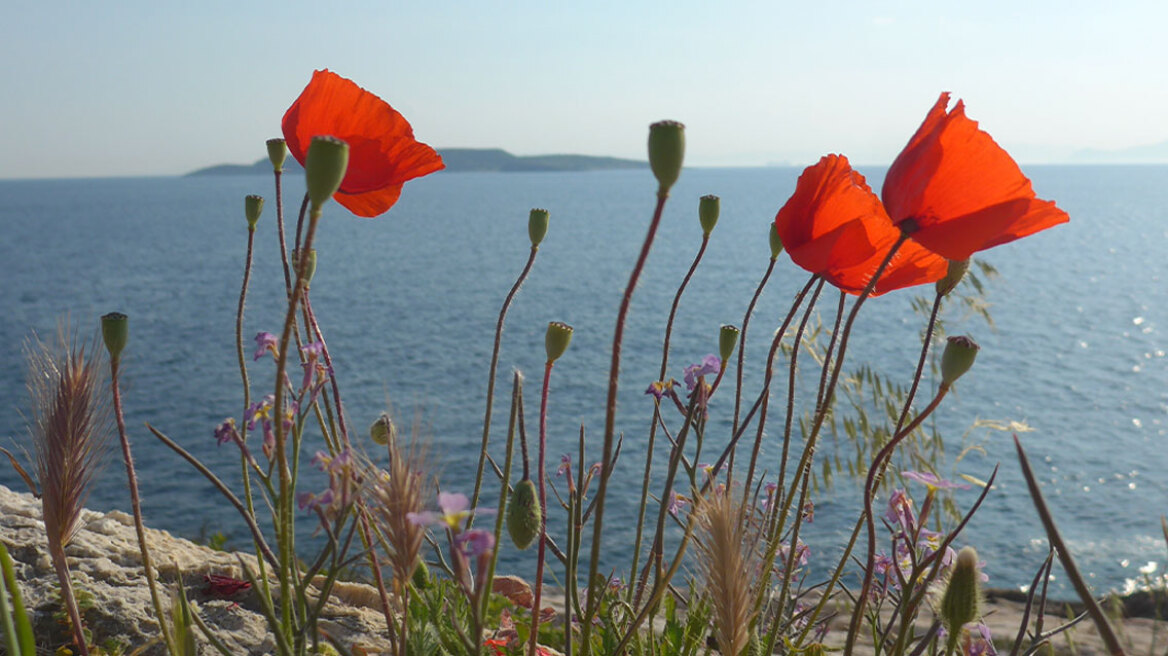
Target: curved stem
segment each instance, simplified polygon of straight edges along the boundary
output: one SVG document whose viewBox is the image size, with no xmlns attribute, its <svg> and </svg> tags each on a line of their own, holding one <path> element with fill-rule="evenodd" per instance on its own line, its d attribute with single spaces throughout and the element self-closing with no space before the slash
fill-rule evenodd
<svg viewBox="0 0 1168 656">
<path fill-rule="evenodd" d="M 501 339 L 506 315 L 515 296 L 530 272 L 538 251 L 538 246 L 532 245 L 526 264 L 507 295 L 500 310 L 496 326 L 492 355 L 489 372 L 486 400 L 486 408 L 484 413 L 482 437 L 474 487 L 470 507 L 476 507 L 480 495 L 489 441 L 497 369 L 501 348 Z M 468 519 L 468 529 L 473 525 L 474 515 Z"/>
<path fill-rule="evenodd" d="M 656 432 L 660 415 L 660 403 L 654 403 L 654 415 L 650 428 L 647 445 L 640 501 L 634 539 L 631 572 L 635 573 L 638 568 L 640 551 L 643 538 L 643 525 L 648 499 Z M 674 296 L 667 322 L 663 341 L 661 362 L 658 380 L 664 382 L 667 373 L 672 330 L 681 298 L 705 252 L 709 241 L 709 233 L 703 233 L 701 245 Z M 636 594 L 640 597 L 640 589 Z M 667 503 L 663 498 L 661 503 Z"/>
<path fill-rule="evenodd" d="M 129 439 L 126 431 L 119 385 L 119 370 L 120 358 L 115 357 L 110 359 L 112 397 L 114 413 L 121 444 L 124 462 L 126 469 L 135 529 L 139 545 L 143 567 L 163 641 L 171 653 L 175 653 L 175 643 L 167 625 L 146 539 L 138 485 Z"/>
<path fill-rule="evenodd" d="M 328 347 L 311 306 L 309 293 L 307 289 L 304 294 L 303 306 L 312 333 L 321 345 L 321 353 L 328 371 L 329 382 L 333 392 L 333 398 L 336 408 L 336 417 L 341 437 L 341 443 L 344 448 L 349 448 L 351 444 L 337 379 Z"/>
<path fill-rule="evenodd" d="M 740 413 L 744 371 L 745 349 L 748 326 L 756 305 L 774 269 L 777 258 L 771 257 L 768 266 L 754 293 L 743 318 L 739 338 L 736 378 L 736 383 L 733 418 L 732 423 L 732 434 L 738 432 Z"/>
<path fill-rule="evenodd" d="M 619 309 L 614 334 L 607 392 L 605 428 L 602 451 L 601 470 L 597 491 L 588 577 L 588 598 L 582 624 L 581 638 L 584 654 L 588 653 L 592 619 L 598 608 L 598 592 L 595 580 L 598 572 L 602 543 L 603 521 L 608 481 L 612 473 L 612 455 L 615 438 L 615 419 L 622 343 L 625 324 L 634 291 L 646 261 L 659 225 L 668 194 L 664 191 L 659 191 L 653 217 L 636 263 L 626 286 Z"/>
<path fill-rule="evenodd" d="M 548 361 L 545 365 L 543 384 L 541 394 L 539 432 L 538 467 L 537 471 L 539 496 L 541 514 L 539 540 L 532 610 L 532 621 L 529 642 L 529 656 L 536 656 L 536 645 L 537 645 L 543 582 L 543 573 L 546 555 L 546 529 L 547 515 L 546 490 L 546 457 L 547 411 L 549 393 L 550 377 L 554 362 Z"/>
<path fill-rule="evenodd" d="M 288 252 L 285 239 L 283 203 L 282 200 L 282 171 L 275 171 L 275 188 L 277 207 L 277 231 L 284 277 L 286 294 L 290 296 L 291 292 L 291 274 L 288 257 Z"/>
<path fill-rule="evenodd" d="M 940 306 L 944 295 L 938 293 L 935 297 L 925 335 L 917 367 L 915 371 L 910 389 L 898 420 L 896 432 L 900 431 L 909 413 L 919 385 L 936 324 Z"/>
</svg>

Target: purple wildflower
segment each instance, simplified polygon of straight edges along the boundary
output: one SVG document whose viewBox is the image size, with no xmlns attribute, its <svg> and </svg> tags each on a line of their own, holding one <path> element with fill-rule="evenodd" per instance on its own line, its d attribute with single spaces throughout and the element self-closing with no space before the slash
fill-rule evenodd
<svg viewBox="0 0 1168 656">
<path fill-rule="evenodd" d="M 220 446 L 228 442 L 239 442 L 240 440 L 236 427 L 235 422 L 233 418 L 228 418 L 217 427 L 214 432 L 214 436 Z"/>
<path fill-rule="evenodd" d="M 253 359 L 258 360 L 270 351 L 274 358 L 278 358 L 278 346 L 279 340 L 274 334 L 267 332 L 260 332 L 255 336 L 256 348 Z"/>
<path fill-rule="evenodd" d="M 892 492 L 888 502 L 888 507 L 884 517 L 892 524 L 899 527 L 906 535 L 913 532 L 916 521 L 912 500 L 903 489 L 897 489 Z"/>
<path fill-rule="evenodd" d="M 484 529 L 473 529 L 460 534 L 455 538 L 455 542 L 468 558 L 475 558 L 480 556 L 489 554 L 495 547 L 495 539 L 493 533 Z"/>
<path fill-rule="evenodd" d="M 667 509 L 668 513 L 676 518 L 681 509 L 688 504 L 688 500 L 678 492 L 673 492 L 671 501 Z"/>
<path fill-rule="evenodd" d="M 970 486 L 966 484 L 954 482 L 939 478 L 936 474 L 928 472 L 906 471 L 902 473 L 904 478 L 918 482 L 927 486 L 929 492 L 933 492 L 940 489 L 968 489 Z"/>
<path fill-rule="evenodd" d="M 665 396 L 671 393 L 674 386 L 678 384 L 675 379 L 652 382 L 646 390 L 645 394 L 654 396 L 659 401 Z"/>
<path fill-rule="evenodd" d="M 565 454 L 561 456 L 561 464 L 556 468 L 556 473 L 558 476 L 562 476 L 566 474 L 570 475 L 571 463 L 571 459 L 569 455 Z"/>
<path fill-rule="evenodd" d="M 316 341 L 302 347 L 301 351 L 306 361 L 301 365 L 304 370 L 304 374 L 301 386 L 301 391 L 307 391 L 313 386 L 312 383 L 318 372 L 321 374 L 320 381 L 322 384 L 327 378 L 327 368 L 320 361 L 323 354 L 323 350 L 324 346 L 322 342 Z"/>
<path fill-rule="evenodd" d="M 456 533 L 461 529 L 463 520 L 467 518 L 474 512 L 478 514 L 490 514 L 495 511 L 488 509 L 478 509 L 472 512 L 469 508 L 469 500 L 464 494 L 439 492 L 438 502 L 441 512 L 437 513 L 426 511 L 419 513 L 407 513 L 407 519 L 415 525 L 424 526 L 444 524 Z"/>
<path fill-rule="evenodd" d="M 300 509 L 312 511 L 319 507 L 328 507 L 334 502 L 335 498 L 333 490 L 329 488 L 320 493 L 319 495 L 311 492 L 303 492 L 296 495 L 297 504 Z"/>
<path fill-rule="evenodd" d="M 262 399 L 251 404 L 245 414 L 244 420 L 249 430 L 255 429 L 258 421 L 262 420 L 266 421 L 270 420 L 270 415 L 274 401 L 274 395 L 267 395 Z"/>
<path fill-rule="evenodd" d="M 688 390 L 692 391 L 695 389 L 698 379 L 707 375 L 715 375 L 721 371 L 721 359 L 717 356 L 712 354 L 704 357 L 701 363 L 691 365 L 685 368 L 685 372 L 684 379 Z"/>
</svg>

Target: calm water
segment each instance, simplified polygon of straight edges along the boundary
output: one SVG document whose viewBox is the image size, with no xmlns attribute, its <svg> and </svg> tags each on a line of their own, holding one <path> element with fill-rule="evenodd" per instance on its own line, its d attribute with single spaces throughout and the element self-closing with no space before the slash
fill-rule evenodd
<svg viewBox="0 0 1168 656">
<path fill-rule="evenodd" d="M 530 278 L 508 316 L 499 389 L 507 388 L 512 367 L 528 372 L 531 399 L 539 388 L 545 323 L 557 319 L 575 325 L 574 345 L 553 372 L 549 427 L 551 461 L 568 450 L 583 422 L 592 454 L 599 455 L 609 346 L 619 298 L 651 213 L 653 185 L 646 171 L 575 174 L 442 174 L 411 183 L 389 217 L 360 221 L 331 206 L 318 235 L 320 262 L 312 297 L 332 350 L 348 412 L 360 431 L 391 402 L 405 426 L 416 416 L 441 459 L 444 487 L 469 491 L 481 425 L 492 332 L 500 303 L 527 255 L 526 212 L 535 205 L 551 209 L 552 227 Z M 1119 588 L 1150 560 L 1164 568 L 1165 549 L 1158 518 L 1168 512 L 1168 363 L 1164 333 L 1168 328 L 1168 167 L 1028 167 L 1037 191 L 1071 213 L 1072 223 L 983 254 L 1002 274 L 988 289 L 996 330 L 971 317 L 949 316 L 949 331 L 973 334 L 983 347 L 977 365 L 936 415 L 957 454 L 963 429 L 978 419 L 1024 422 L 1035 430 L 1023 436 L 1050 503 L 1081 565 L 1100 588 Z M 258 244 L 244 335 L 279 328 L 281 288 L 270 179 L 246 178 L 166 178 L 0 182 L 0 262 L 4 262 L 0 298 L 0 441 L 25 442 L 22 344 L 33 330 L 50 337 L 62 316 L 89 329 L 105 311 L 123 311 L 132 317 L 124 398 L 150 524 L 191 537 L 206 528 L 225 531 L 241 544 L 247 531 L 204 479 L 149 436 L 145 421 L 168 433 L 231 481 L 238 478 L 238 458 L 229 448 L 217 449 L 211 431 L 225 416 L 241 414 L 240 385 L 234 351 L 234 318 L 245 243 L 242 197 L 250 192 L 269 196 Z M 604 536 L 612 554 L 627 551 L 651 403 L 641 392 L 656 375 L 664 323 L 674 291 L 698 246 L 697 197 L 710 192 L 722 196 L 722 219 L 679 313 L 671 356 L 673 376 L 715 349 L 719 324 L 738 323 L 769 257 L 766 227 L 795 185 L 798 169 L 687 170 L 675 191 L 633 307 L 625 346 L 619 426 L 627 441 Z M 984 478 L 1000 462 L 999 483 L 962 539 L 980 548 L 994 586 L 1023 585 L 1046 554 L 1046 541 L 1019 473 L 1008 432 L 977 430 L 967 438 L 985 449 L 968 455 L 955 470 Z M 921 323 L 908 304 L 914 292 L 903 290 L 867 304 L 848 358 L 904 380 L 912 373 Z M 763 345 L 807 276 L 783 257 L 752 321 L 749 381 L 757 381 Z M 811 546 L 829 554 L 860 505 L 853 486 L 845 484 L 819 499 Z M 112 459 L 88 503 L 96 509 L 129 508 L 121 465 Z M 272 367 L 269 359 L 250 366 L 256 390 L 267 390 Z M 0 484 L 22 488 L 14 472 L 0 466 Z M 507 424 L 505 401 L 494 412 L 498 436 Z M 778 450 L 772 442 L 765 453 L 773 470 Z M 972 491 L 955 497 L 962 507 L 973 501 Z M 294 180 L 286 198 L 302 194 Z M 882 171 L 868 171 L 876 189 Z"/>
</svg>

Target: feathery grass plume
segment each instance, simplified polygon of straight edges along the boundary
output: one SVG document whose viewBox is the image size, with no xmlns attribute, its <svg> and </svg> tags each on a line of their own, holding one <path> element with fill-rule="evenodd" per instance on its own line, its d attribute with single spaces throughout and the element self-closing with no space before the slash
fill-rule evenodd
<svg viewBox="0 0 1168 656">
<path fill-rule="evenodd" d="M 79 611 L 72 589 L 64 551 L 79 529 L 79 516 L 88 495 L 90 484 L 99 468 L 111 431 L 109 405 L 101 379 L 101 352 L 95 340 L 88 346 L 78 344 L 65 326 L 58 328 L 57 346 L 51 346 L 37 339 L 26 344 L 27 366 L 27 382 L 32 408 L 29 430 L 33 443 L 35 469 L 42 495 L 43 516 L 50 555 L 60 581 L 62 597 L 70 616 L 75 640 L 82 656 L 89 654 L 83 637 Z"/>
<path fill-rule="evenodd" d="M 410 516 L 425 510 L 425 501 L 433 488 L 433 477 L 429 471 L 428 453 L 415 428 L 408 447 L 404 448 L 387 432 L 387 448 L 389 460 L 386 469 L 375 472 L 368 478 L 371 482 L 366 491 L 366 503 L 378 531 L 385 539 L 390 565 L 394 576 L 393 587 L 404 608 L 408 608 L 408 586 L 418 566 L 427 528 L 411 520 Z M 405 645 L 405 622 L 403 618 L 399 640 Z"/>
<path fill-rule="evenodd" d="M 752 523 L 742 515 L 749 512 L 739 496 L 725 491 L 711 491 L 707 497 L 697 497 L 696 509 L 699 529 L 697 538 L 700 549 L 698 567 L 703 576 L 713 611 L 712 621 L 714 637 L 722 653 L 728 656 L 739 656 L 745 653 L 750 644 L 750 629 L 754 619 L 753 594 L 757 561 L 757 555 L 751 545 L 755 542 L 751 539 Z"/>
</svg>

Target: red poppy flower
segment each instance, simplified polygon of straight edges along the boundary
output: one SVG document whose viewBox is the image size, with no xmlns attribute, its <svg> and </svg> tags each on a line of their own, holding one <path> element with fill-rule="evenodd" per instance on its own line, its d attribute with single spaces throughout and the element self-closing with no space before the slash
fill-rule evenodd
<svg viewBox="0 0 1168 656">
<path fill-rule="evenodd" d="M 777 214 L 775 221 L 776 230 L 793 261 L 808 271 L 821 275 L 843 291 L 858 294 L 864 289 L 900 234 L 861 174 L 852 169 L 845 156 L 828 154 L 816 164 L 806 169 L 800 177 L 793 195 Z M 877 283 L 873 296 L 904 287 L 936 281 L 945 275 L 948 265 L 943 258 L 908 240 L 902 245 Z"/>
<path fill-rule="evenodd" d="M 1010 156 L 974 121 L 965 116 L 963 103 L 959 100 L 952 111 L 945 112 L 951 95 L 943 92 L 920 127 L 891 166 L 885 178 L 882 190 L 884 205 L 893 221 L 899 225 L 910 219 L 917 224 L 912 239 L 934 252 L 952 260 L 966 260 L 973 253 L 1029 235 L 1069 220 L 1069 216 L 1052 202 L 1037 199 L 1030 183 Z"/>
<path fill-rule="evenodd" d="M 443 169 L 444 165 L 438 153 L 431 147 L 414 139 L 412 128 L 407 120 L 383 100 L 349 80 L 327 70 L 314 71 L 311 81 L 283 117 L 282 128 L 289 151 L 302 166 L 311 140 L 313 136 L 330 135 L 346 141 L 350 147 L 349 165 L 335 200 L 358 216 L 373 217 L 385 212 L 396 202 L 406 181 Z"/>
</svg>

